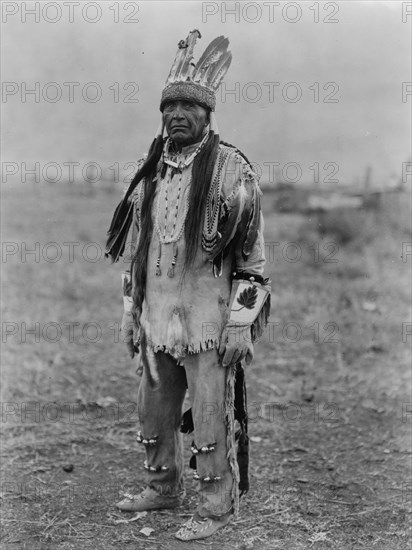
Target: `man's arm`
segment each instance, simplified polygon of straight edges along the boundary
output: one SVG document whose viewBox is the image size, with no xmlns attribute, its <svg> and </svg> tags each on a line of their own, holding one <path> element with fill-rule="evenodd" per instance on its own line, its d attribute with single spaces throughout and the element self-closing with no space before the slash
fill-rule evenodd
<svg viewBox="0 0 412 550">
<path fill-rule="evenodd" d="M 270 306 L 270 290 L 269 281 L 264 278 L 265 253 L 264 236 L 264 220 L 260 208 L 260 192 L 255 175 L 243 159 L 237 166 L 242 170 L 236 176 L 243 179 L 239 190 L 243 195 L 243 212 L 234 239 L 234 265 L 233 282 L 228 319 L 221 341 L 220 352 L 223 356 L 222 365 L 226 366 L 245 359 L 246 363 L 250 363 L 253 357 L 253 343 L 262 333 L 268 318 Z"/>
<path fill-rule="evenodd" d="M 247 258 L 245 260 L 242 251 L 242 243 L 238 241 L 235 248 L 235 272 L 239 275 L 243 275 L 246 279 L 248 275 L 253 276 L 259 276 L 256 278 L 263 278 L 264 272 L 264 268 L 266 260 L 265 255 L 264 230 L 264 221 L 262 213 L 260 211 L 259 222 L 256 239 Z"/>
</svg>

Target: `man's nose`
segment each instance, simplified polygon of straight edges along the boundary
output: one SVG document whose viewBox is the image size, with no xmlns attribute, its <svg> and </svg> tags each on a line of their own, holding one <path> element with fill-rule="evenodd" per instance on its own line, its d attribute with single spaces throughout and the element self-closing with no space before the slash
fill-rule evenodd
<svg viewBox="0 0 412 550">
<path fill-rule="evenodd" d="M 172 117 L 175 118 L 183 118 L 184 115 L 183 110 L 180 105 L 176 105 L 174 110 L 173 113 Z"/>
</svg>

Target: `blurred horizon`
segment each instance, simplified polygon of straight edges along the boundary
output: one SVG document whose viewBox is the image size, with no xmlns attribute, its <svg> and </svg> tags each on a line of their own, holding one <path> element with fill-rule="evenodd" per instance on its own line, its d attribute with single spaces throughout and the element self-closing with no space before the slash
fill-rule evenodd
<svg viewBox="0 0 412 550">
<path fill-rule="evenodd" d="M 320 183 L 336 178 L 341 184 L 363 183 L 369 166 L 372 185 L 382 186 L 402 178 L 402 164 L 411 160 L 410 107 L 412 100 L 410 57 L 411 30 L 408 22 L 402 23 L 402 2 L 339 2 L 299 3 L 301 16 L 295 23 L 297 11 L 292 2 L 273 3 L 272 22 L 267 4 L 250 2 L 247 12 L 235 3 L 190 2 L 99 2 L 102 17 L 95 23 L 86 22 L 76 10 L 71 24 L 66 11 L 59 22 L 49 24 L 41 15 L 38 23 L 28 14 L 24 24 L 21 12 L 8 16 L 2 26 L 2 72 L 3 78 L 2 163 L 17 163 L 20 172 L 24 161 L 28 169 L 35 164 L 58 163 L 63 166 L 63 177 L 70 173 L 63 163 L 79 163 L 76 174 L 82 177 L 81 167 L 90 162 L 98 163 L 107 174 L 117 162 L 121 173 L 129 173 L 133 167 L 125 167 L 125 163 L 134 162 L 147 152 L 160 119 L 159 99 L 180 39 L 185 38 L 190 30 L 198 28 L 202 35 L 194 51 L 197 60 L 211 40 L 221 33 L 229 38 L 233 60 L 217 99 L 216 113 L 222 139 L 234 144 L 261 168 L 263 183 L 270 183 L 270 165 L 278 171 L 289 165 L 292 179 L 297 164 L 302 173 L 298 183 L 311 182 L 317 169 Z M 94 81 L 103 94 L 98 102 L 90 102 L 81 97 L 84 86 Z M 40 90 L 38 103 L 33 93 L 24 95 L 24 86 L 32 90 L 37 82 Z M 59 88 L 63 95 L 56 103 L 43 98 L 52 98 Z M 73 82 L 73 103 L 69 99 L 69 82 Z M 85 91 L 92 98 L 97 88 L 92 86 Z M 125 24 L 125 13 L 137 22 Z M 338 19 L 336 23 L 322 22 L 326 17 Z M 239 22 L 229 9 L 238 10 Z M 319 23 L 314 22 L 317 4 Z M 55 17 L 51 6 L 47 17 Z M 139 102 L 123 102 L 128 97 Z"/>
</svg>

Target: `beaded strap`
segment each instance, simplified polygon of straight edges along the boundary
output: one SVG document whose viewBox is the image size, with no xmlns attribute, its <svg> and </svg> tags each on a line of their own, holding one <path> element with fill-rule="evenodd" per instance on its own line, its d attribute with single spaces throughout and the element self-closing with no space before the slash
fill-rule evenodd
<svg viewBox="0 0 412 550">
<path fill-rule="evenodd" d="M 151 472 L 155 472 L 157 473 L 163 471 L 168 471 L 169 469 L 169 467 L 165 466 L 153 466 L 148 464 L 147 460 L 145 460 L 144 463 L 144 468 L 149 471 Z"/>
<path fill-rule="evenodd" d="M 193 479 L 199 481 L 203 482 L 210 483 L 216 482 L 221 480 L 221 476 L 214 476 L 210 475 L 206 476 L 203 477 L 198 474 L 196 470 L 194 470 L 193 475 Z"/>
<path fill-rule="evenodd" d="M 217 161 L 217 168 L 215 176 L 212 181 L 210 189 L 208 194 L 206 206 L 205 217 L 202 234 L 202 246 L 206 253 L 211 253 L 217 242 L 220 237 L 218 230 L 219 214 L 221 215 L 221 194 L 224 177 L 222 177 L 223 169 L 233 149 L 222 145 L 219 150 L 219 155 Z"/>
<path fill-rule="evenodd" d="M 157 444 L 158 436 L 156 436 L 146 439 L 148 438 L 143 438 L 142 433 L 139 431 L 137 434 L 136 439 L 138 443 L 142 443 L 144 445 L 153 446 Z"/>
<path fill-rule="evenodd" d="M 203 454 L 208 454 L 215 451 L 216 443 L 214 443 L 198 448 L 193 441 L 191 448 L 191 450 L 194 455 Z"/>
</svg>

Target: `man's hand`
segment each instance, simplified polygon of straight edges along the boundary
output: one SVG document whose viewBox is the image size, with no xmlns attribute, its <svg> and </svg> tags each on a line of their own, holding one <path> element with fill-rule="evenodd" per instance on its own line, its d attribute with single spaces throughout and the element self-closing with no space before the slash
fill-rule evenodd
<svg viewBox="0 0 412 550">
<path fill-rule="evenodd" d="M 251 324 L 244 325 L 237 323 L 232 324 L 229 322 L 224 328 L 219 349 L 219 355 L 223 355 L 222 366 L 225 367 L 245 359 L 246 364 L 250 364 L 254 355 L 254 349 L 251 336 Z"/>
<path fill-rule="evenodd" d="M 136 350 L 134 342 L 135 342 L 135 337 L 136 329 L 131 312 L 124 311 L 121 324 L 121 331 L 123 334 L 123 340 L 126 344 L 130 357 L 133 358 L 135 354 Z"/>
</svg>

